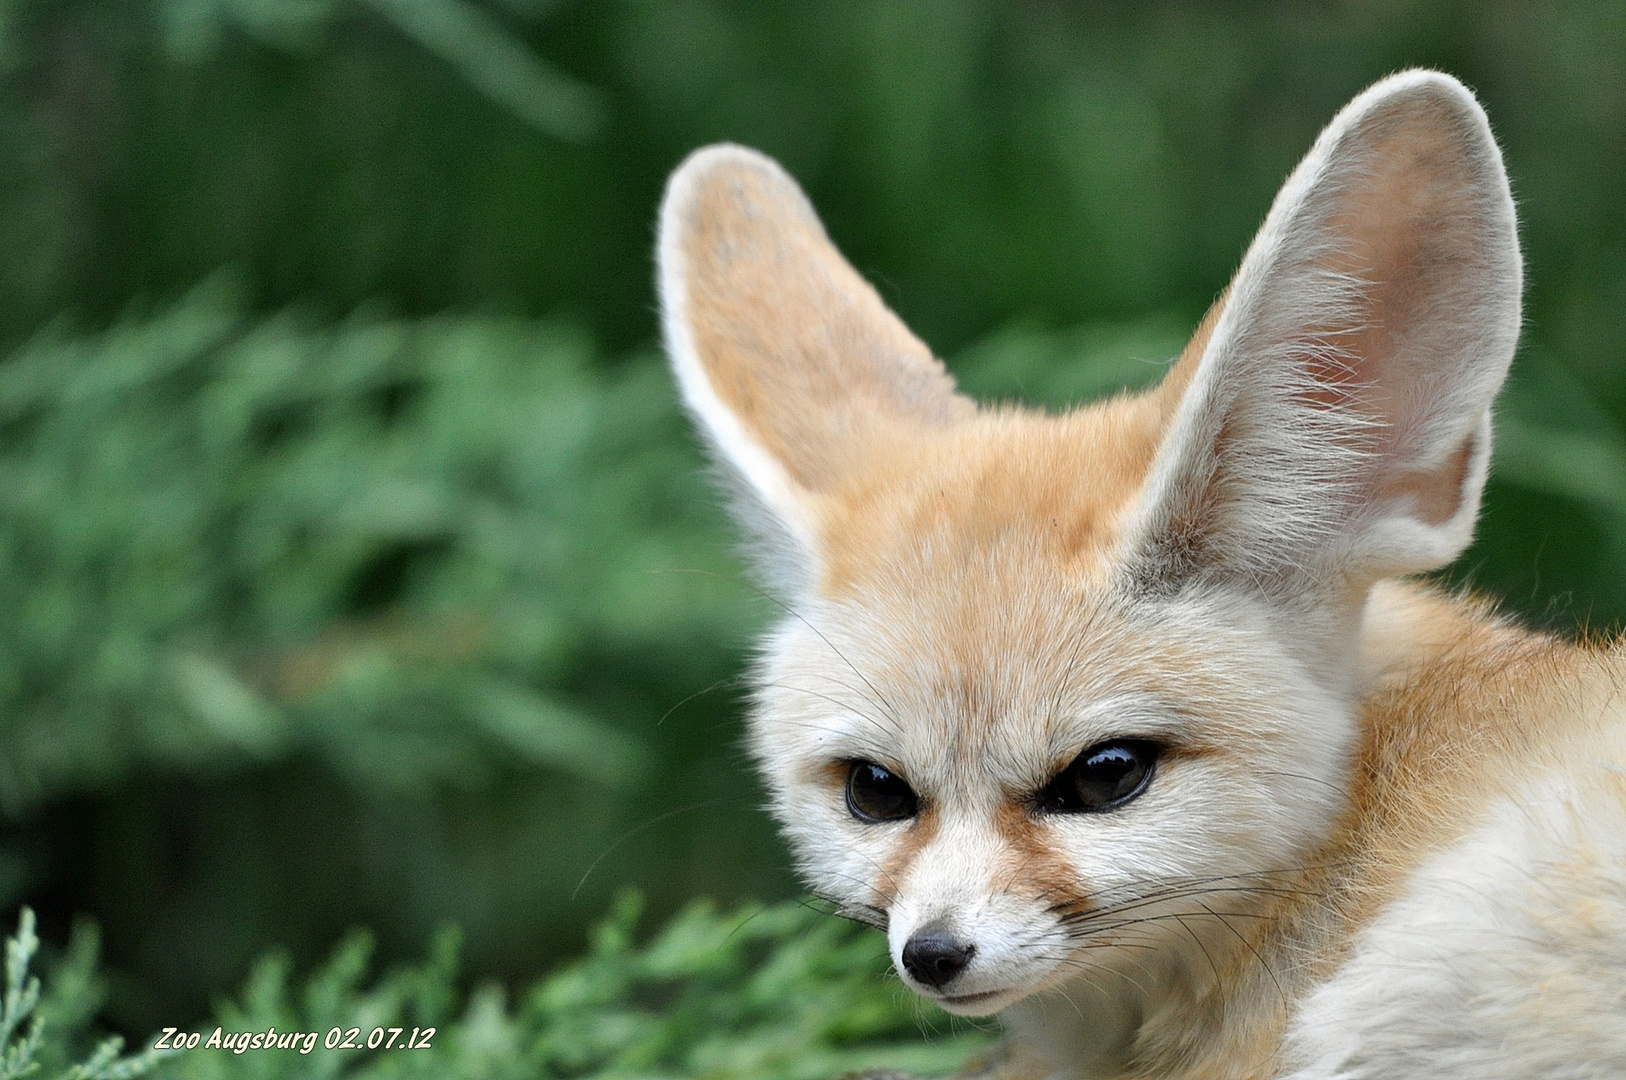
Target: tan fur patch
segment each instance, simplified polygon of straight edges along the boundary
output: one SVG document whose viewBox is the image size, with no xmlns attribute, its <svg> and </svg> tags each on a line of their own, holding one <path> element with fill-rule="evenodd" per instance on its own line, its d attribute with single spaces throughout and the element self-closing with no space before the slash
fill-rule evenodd
<svg viewBox="0 0 1626 1080">
<path fill-rule="evenodd" d="M 1334 833 L 1268 911 L 1272 942 L 1324 942 L 1324 946 L 1298 958 L 1306 974 L 1325 978 L 1345 959 L 1358 931 L 1402 891 L 1421 862 L 1471 831 L 1498 800 L 1508 797 L 1526 778 L 1563 765 L 1580 747 L 1610 745 L 1601 732 L 1620 721 L 1616 687 L 1624 680 L 1618 643 L 1573 644 L 1520 628 L 1496 616 L 1487 604 L 1414 583 L 1386 582 L 1375 588 L 1368 612 L 1365 647 L 1374 688 L 1361 708 L 1349 803 Z M 1261 968 L 1251 977 L 1264 985 Z"/>
<path fill-rule="evenodd" d="M 889 908 L 897 898 L 900 883 L 905 880 L 911 867 L 922 851 L 932 842 L 938 832 L 940 813 L 928 802 L 921 808 L 920 813 L 905 827 L 887 859 L 879 869 L 874 889 L 876 906 Z"/>
<path fill-rule="evenodd" d="M 1602 719 L 1603 709 L 1591 714 L 1577 706 L 1596 693 L 1596 679 L 1611 677 L 1600 653 L 1515 627 L 1494 617 L 1484 604 L 1458 601 L 1414 586 L 1399 602 L 1408 606 L 1405 617 L 1415 625 L 1413 643 L 1429 642 L 1433 647 L 1415 652 L 1409 664 L 1382 681 L 1365 708 L 1346 822 L 1334 845 L 1358 853 L 1367 882 L 1398 882 L 1424 853 L 1439 850 L 1477 823 L 1475 808 L 1488 806 L 1533 772 L 1558 763 L 1563 748 Z M 1385 889 L 1369 884 L 1352 897 L 1348 915 L 1359 924 L 1388 898 Z M 1375 601 L 1382 606 L 1399 589 L 1392 587 Z"/>
<path fill-rule="evenodd" d="M 1057 912 L 1085 911 L 1090 903 L 1088 885 L 1079 879 L 1077 871 L 1059 851 L 1046 834 L 1043 824 L 1036 820 L 1029 809 L 1013 800 L 1000 806 L 995 815 L 995 828 L 1005 843 L 1005 865 L 995 877 L 1001 886 L 1014 894 L 1033 897 Z"/>
</svg>

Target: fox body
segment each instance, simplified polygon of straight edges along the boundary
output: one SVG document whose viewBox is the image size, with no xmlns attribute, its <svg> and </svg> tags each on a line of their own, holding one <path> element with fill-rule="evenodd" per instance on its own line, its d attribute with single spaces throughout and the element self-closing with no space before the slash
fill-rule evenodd
<svg viewBox="0 0 1626 1080">
<path fill-rule="evenodd" d="M 1378 83 L 1341 111 L 1286 183 L 1233 281 L 1159 387 L 1056 414 L 974 404 L 834 248 L 793 180 L 761 154 L 728 145 L 699 150 L 673 174 L 662 211 L 658 257 L 666 343 L 685 400 L 727 477 L 759 568 L 786 605 L 757 662 L 751 743 L 807 880 L 848 914 L 883 928 L 902 980 L 953 1013 L 1002 1016 L 1011 1038 L 991 1069 L 999 1077 L 1568 1078 L 1626 1076 L 1626 660 L 1612 642 L 1573 643 L 1522 629 L 1480 604 L 1407 578 L 1447 564 L 1469 544 L 1490 455 L 1490 408 L 1517 344 L 1522 279 L 1514 212 L 1499 152 L 1473 95 L 1447 75 L 1411 71 Z"/>
</svg>

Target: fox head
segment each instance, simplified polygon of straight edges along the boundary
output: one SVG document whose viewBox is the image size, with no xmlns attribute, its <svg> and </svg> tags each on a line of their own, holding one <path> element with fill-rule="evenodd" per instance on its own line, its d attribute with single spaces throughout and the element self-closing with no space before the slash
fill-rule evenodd
<svg viewBox="0 0 1626 1080">
<path fill-rule="evenodd" d="M 955 1012 L 981 1015 L 1068 980 L 1202 978 L 1258 905 L 1325 840 L 1344 801 L 1362 677 L 1358 643 L 1376 582 L 1445 565 L 1469 543 L 1490 456 L 1490 407 L 1516 347 L 1521 275 L 1513 205 L 1498 150 L 1474 97 L 1449 76 L 1413 71 L 1380 82 L 1343 109 L 1286 182 L 1231 284 L 1158 388 L 1056 414 L 975 404 L 834 248 L 798 186 L 769 158 L 730 144 L 698 150 L 671 177 L 661 214 L 657 259 L 666 343 L 684 399 L 726 475 L 757 566 L 785 606 L 756 663 L 751 744 L 807 880 L 850 914 L 886 929 L 894 964 L 909 987 Z"/>
</svg>

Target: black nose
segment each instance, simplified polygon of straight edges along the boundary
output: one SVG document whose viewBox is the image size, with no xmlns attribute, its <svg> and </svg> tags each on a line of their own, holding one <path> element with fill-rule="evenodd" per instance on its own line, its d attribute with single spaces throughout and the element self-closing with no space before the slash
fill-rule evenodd
<svg viewBox="0 0 1626 1080">
<path fill-rule="evenodd" d="M 975 945 L 956 942 L 942 927 L 932 926 L 919 931 L 906 942 L 902 951 L 902 959 L 905 969 L 915 980 L 930 987 L 939 988 L 950 982 L 967 966 L 975 951 Z"/>
</svg>

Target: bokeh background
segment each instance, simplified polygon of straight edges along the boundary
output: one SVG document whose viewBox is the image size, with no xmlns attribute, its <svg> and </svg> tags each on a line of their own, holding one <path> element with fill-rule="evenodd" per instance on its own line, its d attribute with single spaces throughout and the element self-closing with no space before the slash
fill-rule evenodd
<svg viewBox="0 0 1626 1080">
<path fill-rule="evenodd" d="M 1520 205 L 1528 266 L 1527 329 L 1508 396 L 1480 540 L 1452 572 L 1544 625 L 1613 627 L 1626 609 L 1626 6 L 1615 0 L 1318 3 L 586 0 L 0 0 L 0 901 L 37 907 L 46 939 L 61 941 L 76 912 L 101 922 L 112 983 L 108 1022 L 134 1034 L 197 1017 L 272 943 L 308 962 L 355 924 L 374 928 L 385 956 L 417 955 L 438 922 L 460 923 L 474 975 L 524 981 L 575 951 L 618 887 L 640 887 L 658 916 L 693 896 L 777 898 L 796 889 L 740 748 L 739 667 L 772 609 L 744 585 L 658 355 L 649 251 L 663 177 L 694 146 L 728 138 L 767 150 L 802 180 L 842 249 L 977 394 L 1061 404 L 1154 379 L 1231 272 L 1281 180 L 1337 107 L 1374 78 L 1409 65 L 1441 66 L 1476 87 L 1501 138 Z"/>
</svg>

